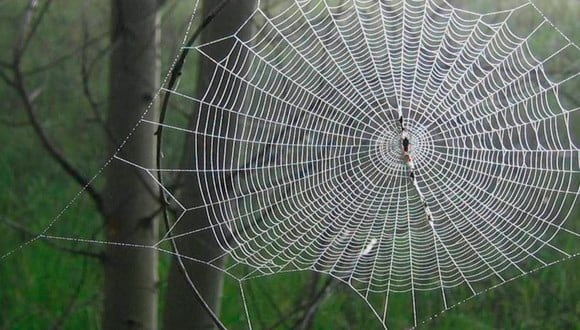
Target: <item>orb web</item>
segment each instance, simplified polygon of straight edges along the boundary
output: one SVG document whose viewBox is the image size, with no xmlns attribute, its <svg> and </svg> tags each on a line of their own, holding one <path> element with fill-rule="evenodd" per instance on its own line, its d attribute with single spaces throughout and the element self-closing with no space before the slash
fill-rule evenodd
<svg viewBox="0 0 580 330">
<path fill-rule="evenodd" d="M 578 233 L 563 226 L 574 209 L 579 189 L 579 155 L 572 126 L 579 106 L 566 104 L 559 91 L 578 82 L 578 65 L 562 75 L 548 72 L 553 65 L 578 56 L 580 48 L 557 29 L 531 2 L 506 10 L 478 14 L 441 1 L 406 0 L 295 1 L 273 14 L 258 7 L 246 25 L 255 29 L 252 38 L 245 39 L 236 34 L 191 48 L 216 66 L 206 91 L 198 98 L 178 89 L 166 91 L 194 103 L 199 116 L 193 129 L 167 125 L 167 129 L 195 135 L 196 144 L 206 146 L 199 150 L 195 169 L 204 201 L 216 239 L 234 262 L 224 270 L 241 281 L 287 271 L 308 270 L 329 274 L 347 284 L 367 302 L 385 327 L 389 316 L 389 299 L 396 294 L 408 295 L 413 324 L 435 313 L 424 306 L 426 300 L 436 301 L 444 311 L 469 297 L 550 264 L 552 259 L 576 257 L 553 240 L 557 234 L 579 238 Z M 230 45 L 229 54 L 222 58 L 211 57 L 211 47 Z M 558 46 L 541 49 L 538 39 L 547 36 Z M 410 145 L 407 156 L 402 147 L 402 130 L 408 132 Z"/>
</svg>

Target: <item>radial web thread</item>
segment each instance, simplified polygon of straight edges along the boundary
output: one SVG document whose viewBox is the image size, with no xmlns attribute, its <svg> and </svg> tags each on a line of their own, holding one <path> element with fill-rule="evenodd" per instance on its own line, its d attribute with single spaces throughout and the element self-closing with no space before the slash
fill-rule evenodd
<svg viewBox="0 0 580 330">
<path fill-rule="evenodd" d="M 195 169 L 161 169 L 165 172 L 188 171 L 197 173 L 204 204 L 213 225 L 173 237 L 187 237 L 211 229 L 226 254 L 234 259 L 224 271 L 240 281 L 281 272 L 308 270 L 329 274 L 350 286 L 363 298 L 386 327 L 389 315 L 389 300 L 395 295 L 408 296 L 413 324 L 487 290 L 579 253 L 563 247 L 558 238 L 565 237 L 577 241 L 580 236 L 574 226 L 563 226 L 574 211 L 580 183 L 579 152 L 572 127 L 578 120 L 578 106 L 564 100 L 560 91 L 579 82 L 578 56 L 580 48 L 559 32 L 531 2 L 506 10 L 482 14 L 457 8 L 444 1 L 404 0 L 295 1 L 273 15 L 258 7 L 247 24 L 255 30 L 249 41 L 236 34 L 191 48 L 216 66 L 207 90 L 198 97 L 178 88 L 166 91 L 191 102 L 199 115 L 194 128 L 165 124 L 166 129 L 178 134 L 194 135 L 199 148 Z M 212 58 L 211 48 L 222 43 L 232 45 L 227 57 Z M 409 164 L 401 147 L 401 122 L 410 139 Z M 184 213 L 192 211 L 177 196 L 171 196 Z M 553 72 L 551 68 L 570 62 L 572 70 Z M 540 46 L 549 37 L 551 47 Z M 144 169 L 152 175 L 160 169 Z M 143 120 L 144 125 L 160 124 Z"/>
</svg>

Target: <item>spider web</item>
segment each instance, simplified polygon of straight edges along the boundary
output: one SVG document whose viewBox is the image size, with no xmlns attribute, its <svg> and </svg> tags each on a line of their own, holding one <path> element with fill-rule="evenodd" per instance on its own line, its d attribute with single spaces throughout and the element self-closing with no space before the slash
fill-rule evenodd
<svg viewBox="0 0 580 330">
<path fill-rule="evenodd" d="M 275 15 L 258 8 L 251 19 L 256 31 L 248 41 L 236 34 L 192 48 L 215 64 L 214 74 L 203 97 L 197 98 L 178 90 L 167 91 L 193 102 L 202 115 L 193 129 L 166 125 L 170 129 L 196 136 L 197 143 L 207 146 L 198 152 L 198 160 L 215 159 L 216 154 L 234 155 L 217 161 L 198 161 L 196 169 L 204 199 L 216 239 L 234 261 L 225 271 L 241 282 L 256 277 L 294 270 L 310 270 L 329 274 L 351 286 L 370 306 L 385 327 L 389 316 L 389 298 L 395 294 L 409 295 L 414 324 L 432 314 L 423 302 L 437 300 L 444 311 L 469 297 L 562 259 L 576 255 L 555 244 L 554 237 L 560 233 L 578 238 L 579 234 L 562 226 L 574 208 L 578 192 L 579 155 L 570 126 L 577 108 L 564 106 L 558 90 L 578 78 L 577 70 L 562 76 L 547 75 L 551 64 L 578 55 L 578 46 L 562 35 L 531 2 L 505 11 L 481 14 L 457 8 L 443 1 L 354 1 L 334 2 L 296 1 Z M 409 132 L 413 165 L 405 162 L 401 147 L 401 125 Z M 559 45 L 542 54 L 535 37 L 549 34 Z M 225 58 L 212 58 L 211 48 L 227 42 L 232 48 Z M 220 121 L 222 113 L 229 113 L 236 120 Z M 531 24 L 521 29 L 522 16 Z M 198 230 L 178 236 L 194 235 Z"/>
<path fill-rule="evenodd" d="M 274 15 L 258 7 L 247 25 L 255 25 L 251 40 L 237 34 L 192 48 L 216 66 L 204 97 L 197 98 L 177 89 L 165 91 L 193 102 L 201 115 L 193 129 L 166 124 L 165 128 L 194 136 L 198 144 L 206 147 L 198 151 L 196 168 L 184 170 L 196 172 L 212 226 L 176 236 L 194 235 L 201 230 L 212 230 L 223 249 L 233 260 L 224 271 L 241 282 L 252 278 L 295 270 L 309 270 L 329 274 L 352 287 L 369 305 L 386 328 L 390 297 L 399 294 L 409 296 L 414 326 L 434 313 L 424 301 L 437 301 L 443 311 L 484 291 L 576 254 L 560 247 L 554 239 L 558 233 L 578 238 L 579 234 L 563 227 L 574 208 L 579 189 L 579 154 L 571 127 L 578 107 L 566 107 L 558 91 L 569 83 L 578 83 L 578 69 L 563 75 L 547 74 L 553 64 L 578 55 L 579 47 L 568 39 L 530 2 L 508 10 L 481 14 L 457 8 L 444 1 L 352 1 L 332 3 L 325 1 L 296 1 Z M 401 125 L 410 135 L 412 166 L 405 160 L 401 147 Z M 542 52 L 536 37 L 549 35 L 558 46 Z M 212 48 L 223 43 L 232 45 L 225 58 L 212 58 Z M 221 121 L 225 112 L 236 120 Z M 524 28 L 520 23 L 524 17 L 529 24 Z M 216 160 L 215 155 L 233 155 Z M 162 169 L 168 172 L 185 169 Z"/>
<path fill-rule="evenodd" d="M 156 179 L 156 173 L 196 172 L 204 203 L 192 207 L 163 187 L 182 212 L 176 223 L 190 211 L 206 209 L 212 225 L 177 235 L 173 226 L 154 248 L 174 238 L 195 238 L 201 231 L 211 231 L 231 261 L 221 270 L 239 282 L 242 293 L 244 281 L 279 273 L 306 270 L 329 274 L 352 288 L 370 307 L 375 316 L 387 327 L 392 299 L 407 298 L 413 327 L 486 291 L 563 260 L 579 255 L 562 241 L 577 240 L 580 234 L 564 225 L 574 213 L 580 182 L 580 156 L 573 127 L 578 121 L 578 105 L 567 104 L 560 92 L 578 84 L 578 57 L 580 48 L 557 29 L 532 2 L 505 10 L 482 14 L 459 8 L 448 2 L 429 0 L 385 0 L 311 1 L 297 0 L 272 14 L 259 6 L 242 28 L 251 26 L 255 33 L 247 40 L 239 33 L 191 48 L 214 65 L 214 75 L 200 98 L 178 88 L 164 91 L 192 104 L 200 115 L 194 127 L 161 123 L 170 134 L 193 135 L 198 149 L 194 168 L 147 168 L 131 163 Z M 402 130 L 409 132 L 411 163 L 406 159 L 401 145 Z M 230 53 L 222 58 L 212 57 L 212 46 L 230 44 Z M 218 259 L 206 261 L 183 255 L 176 255 L 218 268 Z M 567 63 L 571 68 L 564 73 L 550 71 Z M 251 328 L 251 319 L 244 297 L 244 308 Z M 141 125 L 161 125 L 143 119 Z M 43 234 L 44 238 L 64 239 Z"/>
</svg>

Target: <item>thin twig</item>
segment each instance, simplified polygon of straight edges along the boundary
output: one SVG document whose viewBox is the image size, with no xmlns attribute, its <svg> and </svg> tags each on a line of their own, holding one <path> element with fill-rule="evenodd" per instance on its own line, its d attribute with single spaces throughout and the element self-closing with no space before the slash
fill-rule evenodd
<svg viewBox="0 0 580 330">
<path fill-rule="evenodd" d="M 263 297 L 266 301 L 268 306 L 271 306 L 275 313 L 278 317 L 279 319 L 283 319 L 284 318 L 284 314 L 283 312 L 275 301 L 275 300 L 270 293 L 269 290 L 264 289 L 264 288 L 259 281 L 257 286 L 261 297 L 262 298 Z M 267 327 L 264 320 L 262 319 L 261 314 L 258 314 L 258 308 L 256 312 L 257 317 L 259 317 L 261 325 L 260 329 L 267 329 Z M 248 285 L 250 282 L 252 281 L 248 281 Z"/>
<path fill-rule="evenodd" d="M 97 210 L 103 214 L 104 214 L 104 210 L 102 197 L 93 186 L 88 179 L 83 176 L 65 157 L 50 140 L 44 129 L 38 120 L 33 102 L 30 95 L 25 86 L 20 69 L 18 67 L 14 68 L 15 74 L 15 78 L 16 90 L 22 100 L 31 125 L 37 136 L 41 141 L 42 145 L 49 154 L 60 166 L 64 171 L 68 174 L 81 186 L 85 189 L 96 205 Z"/>
<path fill-rule="evenodd" d="M 29 229 L 22 225 L 3 216 L 0 216 L 0 222 L 22 234 L 29 238 L 33 238 L 38 237 L 49 246 L 56 249 L 70 254 L 75 255 L 94 258 L 102 261 L 104 256 L 102 254 L 89 251 L 85 250 L 74 249 L 65 247 L 54 243 L 50 240 L 29 230 Z"/>
<path fill-rule="evenodd" d="M 35 8 L 34 1 L 32 1 L 24 15 L 19 38 L 15 44 L 12 70 L 14 77 L 12 86 L 20 97 L 22 101 L 32 128 L 40 140 L 44 148 L 49 154 L 60 166 L 69 175 L 81 186 L 85 189 L 96 205 L 97 210 L 104 215 L 104 209 L 102 197 L 86 178 L 70 163 L 51 141 L 36 116 L 36 111 L 34 103 L 34 99 L 40 92 L 40 88 L 31 94 L 26 87 L 23 74 L 20 66 L 24 52 L 29 41 L 32 38 L 31 33 L 35 32 L 46 12 L 51 1 L 47 1 L 41 10 L 36 20 L 32 21 L 32 14 Z"/>
<path fill-rule="evenodd" d="M 8 85 L 14 88 L 16 87 L 15 83 L 14 83 L 13 79 L 10 78 L 5 72 L 0 70 L 0 79 L 6 83 Z M 11 70 L 12 70 L 12 67 L 8 68 Z"/>
<path fill-rule="evenodd" d="M 107 125 L 102 117 L 99 104 L 94 97 L 90 85 L 90 77 L 92 68 L 92 64 L 89 64 L 88 57 L 88 49 L 90 45 L 90 37 L 86 14 L 86 9 L 84 5 L 81 15 L 82 15 L 82 27 L 83 43 L 81 49 L 81 72 L 82 90 L 84 95 L 88 102 L 93 114 L 94 118 L 100 125 L 109 139 L 109 142 L 118 145 L 118 141 L 115 141 L 114 135 Z"/>
<path fill-rule="evenodd" d="M 305 312 L 302 318 L 295 323 L 296 326 L 300 325 L 299 329 L 310 329 L 315 316 L 328 293 L 332 285 L 336 283 L 330 276 L 325 283 L 322 288 L 316 291 L 316 287 L 317 281 L 313 281 L 313 284 L 311 288 L 310 300 L 308 304 Z M 317 280 L 319 278 L 320 274 L 316 274 L 313 278 Z"/>
<path fill-rule="evenodd" d="M 27 13 L 25 13 L 25 18 L 27 14 L 30 19 L 26 19 L 23 21 L 24 25 L 22 26 L 27 28 L 22 30 L 21 38 L 22 38 L 18 44 L 18 48 L 17 51 L 22 55 L 28 46 L 31 40 L 35 34 L 39 27 L 52 2 L 52 0 L 47 0 L 40 9 L 36 19 L 32 20 L 33 12 L 37 4 L 37 0 L 31 0 L 27 9 Z"/>
<path fill-rule="evenodd" d="M 304 311 L 303 317 L 298 320 L 292 328 L 293 329 L 297 327 L 304 319 L 304 315 L 311 313 L 314 308 L 317 308 L 326 296 L 326 293 L 329 292 L 332 287 L 336 285 L 337 281 L 334 281 L 332 277 L 329 277 L 321 289 L 317 291 L 317 293 L 313 295 L 311 299 L 305 303 L 299 305 L 292 310 L 286 314 L 286 317 L 280 319 L 275 323 L 267 329 L 274 330 L 282 324 L 287 322 L 290 319 L 295 317 L 299 313 Z"/>
<path fill-rule="evenodd" d="M 99 36 L 93 38 L 89 40 L 84 40 L 82 46 L 58 57 L 54 59 L 47 63 L 42 64 L 36 67 L 29 69 L 23 70 L 23 75 L 27 76 L 43 72 L 52 69 L 62 63 L 72 58 L 76 58 L 82 50 L 88 46 L 96 43 L 105 38 L 106 34 L 105 32 Z"/>
</svg>

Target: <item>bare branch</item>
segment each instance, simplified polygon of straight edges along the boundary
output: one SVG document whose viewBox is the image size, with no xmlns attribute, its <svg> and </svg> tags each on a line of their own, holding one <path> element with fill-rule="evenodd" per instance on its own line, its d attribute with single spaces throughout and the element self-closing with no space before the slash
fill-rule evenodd
<svg viewBox="0 0 580 330">
<path fill-rule="evenodd" d="M 270 293 L 270 291 L 265 290 L 263 286 L 258 283 L 258 285 L 256 285 L 259 291 L 260 297 L 261 298 L 263 297 L 267 302 L 268 305 L 272 307 L 279 320 L 286 319 L 283 312 L 278 305 L 275 300 Z M 267 329 L 267 326 L 261 316 L 261 314 L 258 314 L 259 308 L 256 314 L 257 317 L 260 321 L 261 325 L 260 329 Z M 248 292 L 249 299 L 253 301 L 257 300 L 252 296 L 252 292 Z M 248 281 L 248 288 L 250 288 L 249 285 L 252 282 Z M 289 324 L 282 324 L 290 326 Z"/>
<path fill-rule="evenodd" d="M 271 326 L 268 329 L 274 330 L 291 319 L 296 317 L 298 314 L 302 314 L 300 318 L 297 319 L 291 329 L 301 328 L 300 326 L 308 325 L 314 317 L 318 309 L 331 290 L 337 283 L 332 277 L 329 277 L 320 289 L 316 290 L 316 286 L 311 281 L 311 292 L 307 301 L 297 305 L 294 309 L 287 313 L 285 317 L 281 318 Z M 313 277 L 313 281 L 317 281 L 317 279 Z M 320 275 L 316 273 L 315 277 Z"/>
<path fill-rule="evenodd" d="M 22 25 L 20 31 L 19 37 L 15 45 L 14 51 L 14 55 L 13 59 L 16 61 L 20 61 L 22 58 L 22 56 L 38 28 L 50 6 L 53 0 L 47 0 L 39 10 L 38 15 L 34 18 L 34 13 L 37 8 L 38 4 L 38 0 L 30 0 L 29 4 L 25 10 L 22 21 Z M 14 62 L 15 65 L 20 62 Z"/>
<path fill-rule="evenodd" d="M 76 181 L 79 185 L 85 189 L 96 205 L 99 212 L 104 213 L 103 202 L 102 197 L 98 191 L 94 188 L 90 181 L 79 172 L 52 143 L 37 118 L 33 100 L 26 88 L 19 68 L 15 68 L 15 78 L 16 90 L 19 95 L 20 96 L 32 127 L 45 149 L 54 160 L 59 164 L 62 169 Z"/>
<path fill-rule="evenodd" d="M 29 75 L 39 73 L 51 69 L 64 62 L 79 55 L 80 52 L 85 48 L 98 42 L 106 37 L 106 33 L 102 33 L 102 34 L 96 37 L 89 39 L 84 40 L 82 46 L 76 48 L 65 54 L 64 54 L 49 62 L 30 69 L 23 70 L 23 75 L 27 76 Z"/>
<path fill-rule="evenodd" d="M 32 0 L 23 17 L 19 40 L 15 44 L 14 56 L 12 70 L 14 77 L 12 86 L 16 91 L 22 101 L 29 120 L 35 133 L 41 141 L 42 145 L 52 158 L 59 164 L 61 168 L 75 180 L 79 185 L 85 189 L 96 205 L 98 211 L 104 214 L 103 202 L 102 198 L 95 188 L 92 186 L 91 181 L 84 177 L 64 156 L 51 141 L 36 116 L 36 111 L 34 103 L 34 99 L 39 96 L 42 90 L 37 88 L 34 92 L 29 92 L 26 87 L 23 74 L 20 66 L 24 51 L 28 42 L 32 36 L 31 33 L 35 32 L 51 1 L 47 1 L 41 10 L 36 20 L 32 21 L 32 14 L 36 5 L 36 1 Z"/>
<path fill-rule="evenodd" d="M 4 71 L 0 71 L 0 79 L 3 81 L 8 85 L 14 88 L 16 88 L 16 86 L 14 82 Z"/>
<path fill-rule="evenodd" d="M 111 143 L 119 144 L 115 140 L 114 135 L 106 124 L 104 119 L 101 114 L 100 107 L 94 96 L 90 87 L 90 77 L 92 69 L 98 58 L 91 63 L 89 63 L 88 56 L 88 51 L 90 44 L 90 37 L 88 24 L 88 20 L 86 16 L 86 9 L 83 5 L 82 16 L 83 16 L 82 23 L 83 44 L 80 50 L 81 52 L 81 72 L 82 90 L 84 95 L 88 102 L 95 120 L 98 122 L 105 132 Z"/>
<path fill-rule="evenodd" d="M 333 279 L 329 277 L 323 286 L 318 290 L 316 289 L 318 280 L 320 278 L 320 274 L 316 273 L 313 277 L 310 293 L 310 299 L 306 306 L 305 311 L 302 318 L 295 323 L 296 327 L 294 328 L 305 329 L 310 329 L 315 318 L 315 316 L 324 300 L 328 295 L 329 290 L 334 283 Z"/>
<path fill-rule="evenodd" d="M 102 262 L 104 255 L 90 251 L 74 249 L 66 247 L 56 244 L 50 240 L 45 238 L 41 235 L 34 233 L 24 226 L 3 216 L 0 216 L 0 222 L 11 228 L 16 231 L 26 236 L 26 238 L 34 238 L 38 237 L 49 246 L 54 248 L 58 250 L 66 252 L 72 255 L 88 257 L 95 258 Z"/>
</svg>

